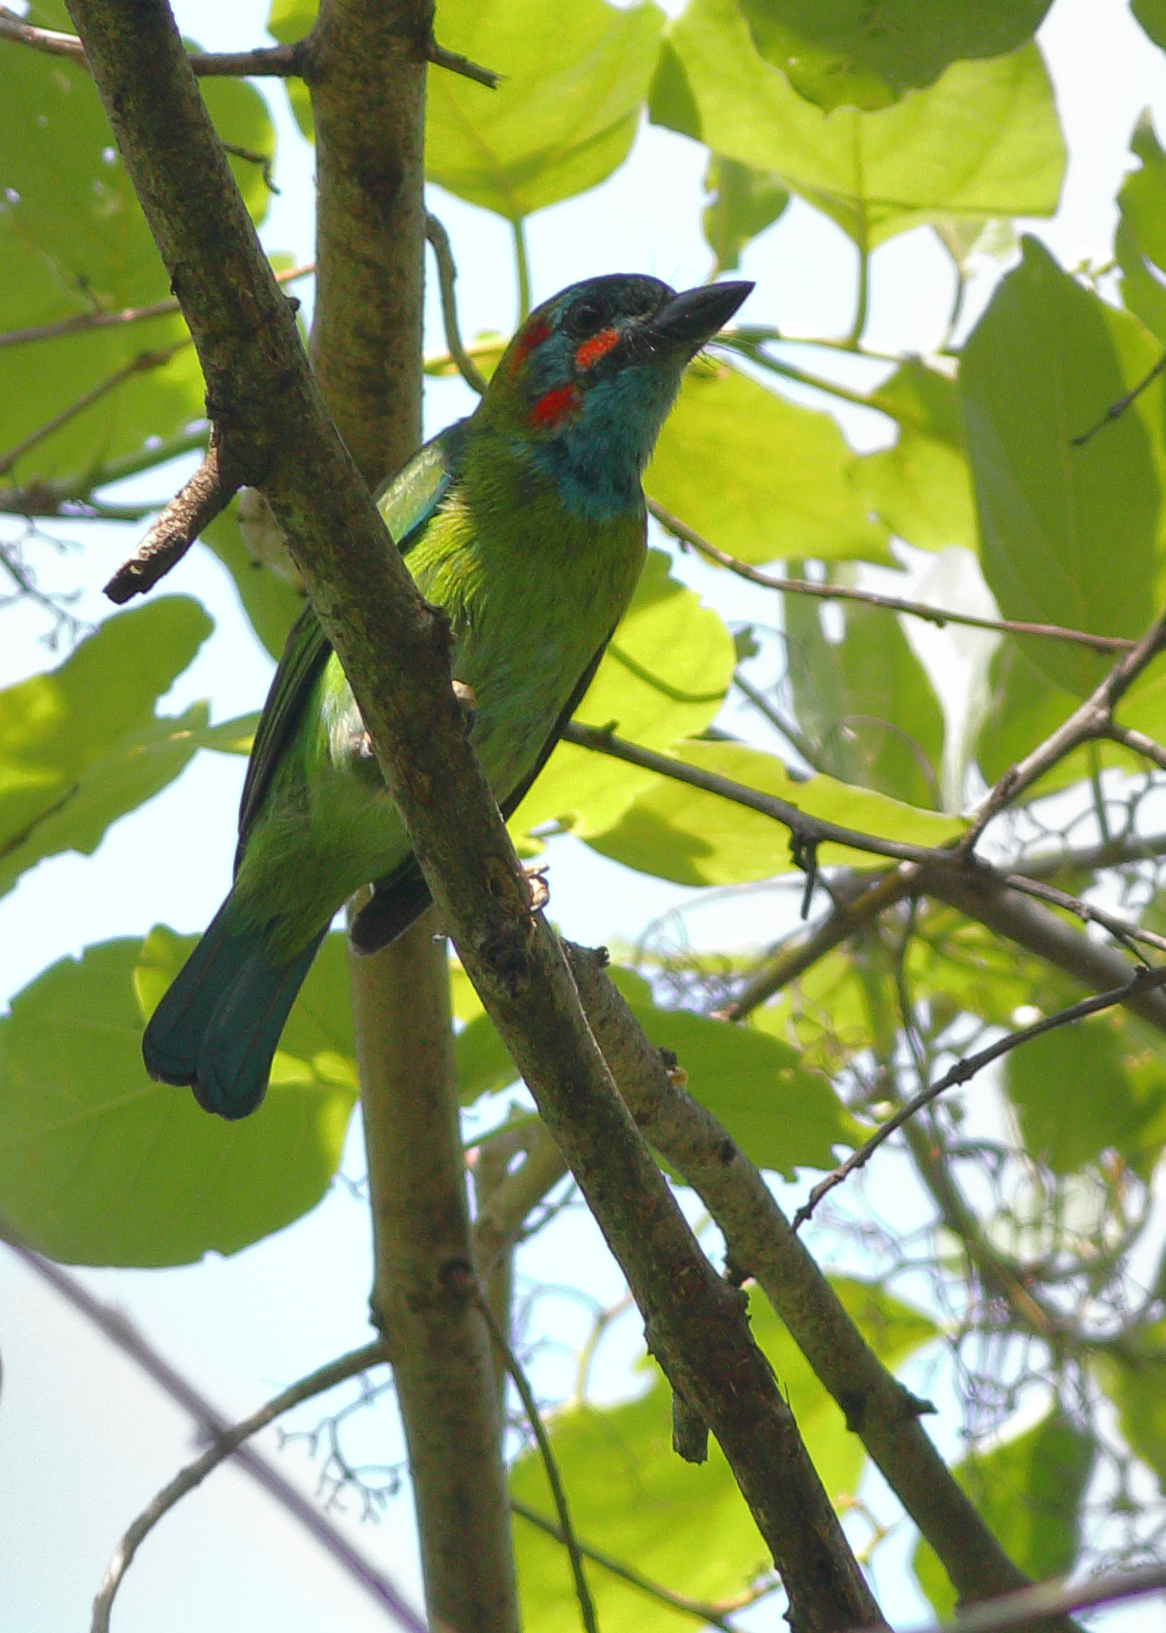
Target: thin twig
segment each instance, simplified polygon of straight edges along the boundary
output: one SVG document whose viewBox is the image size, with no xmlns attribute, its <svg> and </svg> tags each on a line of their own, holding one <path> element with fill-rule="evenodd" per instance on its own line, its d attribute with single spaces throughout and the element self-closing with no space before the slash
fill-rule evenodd
<svg viewBox="0 0 1166 1633">
<path fill-rule="evenodd" d="M 176 353 L 192 342 L 189 336 L 164 349 L 143 351 L 24 438 L 0 458 L 0 475 L 5 475 L 22 456 L 135 374 L 165 366 Z"/>
<path fill-rule="evenodd" d="M 489 89 L 496 89 L 504 76 L 498 72 L 475 63 L 461 54 L 447 50 L 430 37 L 425 49 L 426 60 L 433 65 L 475 81 Z"/>
<path fill-rule="evenodd" d="M 702 1623 L 722 1629 L 724 1633 L 734 1633 L 733 1625 L 728 1619 L 724 1607 L 688 1597 L 652 1580 L 624 1562 L 580 1540 L 578 1546 L 581 1554 L 605 1570 L 679 1612 L 690 1615 Z M 511 1497 L 510 1505 L 512 1512 L 563 1544 L 566 1539 L 561 1528 L 518 1499 Z M 744 1608 L 762 1596 L 758 1593 L 733 1602 L 732 1610 Z M 773 1591 L 772 1584 L 767 1584 L 765 1592 Z"/>
<path fill-rule="evenodd" d="M 297 41 L 240 52 L 188 52 L 191 68 L 198 77 L 297 77 L 303 74 L 309 41 L 307 37 Z M 41 52 L 64 57 L 84 67 L 88 66 L 83 44 L 77 36 L 38 28 L 28 24 L 6 7 L 0 6 L 0 36 Z M 472 80 L 490 89 L 496 89 L 503 76 L 439 45 L 430 38 L 424 49 L 425 59 L 434 65 Z"/>
<path fill-rule="evenodd" d="M 791 848 L 803 852 L 822 843 L 833 843 L 902 861 L 931 863 L 944 861 L 942 851 L 873 836 L 807 814 L 795 805 L 715 773 L 707 771 L 616 737 L 611 731 L 571 721 L 562 733 L 563 740 L 594 752 L 610 756 L 727 799 L 769 817 L 787 827 L 792 835 Z"/>
<path fill-rule="evenodd" d="M 94 1602 L 91 1633 L 108 1633 L 113 1600 L 140 1544 L 166 1513 L 245 1442 L 283 1413 L 388 1359 L 382 1341 L 377 1341 L 331 1362 L 280 1393 L 260 1409 L 219 1436 L 211 1447 L 170 1481 L 147 1506 L 126 1531 L 113 1554 Z M 401 1599 L 394 1609 L 395 1618 L 413 1633 L 425 1633 L 425 1625 Z"/>
<path fill-rule="evenodd" d="M 150 589 L 180 561 L 204 527 L 228 505 L 242 483 L 242 471 L 221 442 L 215 426 L 203 463 L 150 527 L 138 547 L 105 585 L 104 592 L 117 606 Z"/>
<path fill-rule="evenodd" d="M 146 1339 L 122 1313 L 100 1302 L 74 1277 L 33 1250 L 9 1221 L 0 1218 L 0 1236 L 25 1265 L 53 1288 L 152 1379 L 178 1406 L 192 1417 L 203 1432 L 217 1438 L 230 1429 L 230 1423 Z M 368 1591 L 387 1613 L 404 1622 L 416 1633 L 425 1633 L 424 1626 L 407 1607 L 395 1585 L 372 1562 L 364 1558 L 317 1507 L 310 1503 L 285 1475 L 252 1446 L 243 1443 L 234 1453 L 236 1464 L 284 1508 L 355 1582 Z"/>
<path fill-rule="evenodd" d="M 950 1620 L 924 1629 L 921 1633 L 1006 1633 L 1077 1610 L 1137 1597 L 1166 1589 L 1166 1565 L 1158 1563 L 1130 1571 L 1098 1577 L 1074 1587 L 1065 1586 L 1064 1579 L 1055 1579 L 1037 1584 L 972 1607 Z M 854 1633 L 881 1633 L 873 1624 Z"/>
<path fill-rule="evenodd" d="M 119 327 L 180 312 L 179 302 L 173 297 L 146 306 L 109 311 L 90 311 L 52 322 L 0 333 L 0 348 L 52 339 L 81 332 L 109 327 Z M 308 263 L 274 273 L 276 283 L 285 284 L 315 273 L 315 263 Z"/>
<path fill-rule="evenodd" d="M 273 195 L 280 196 L 280 189 L 275 184 L 273 177 L 274 156 L 223 141 L 224 151 L 246 162 L 259 166 L 264 184 Z"/>
<path fill-rule="evenodd" d="M 807 1200 L 794 1215 L 793 1227 L 796 1231 L 809 1219 L 822 1198 L 853 1173 L 866 1165 L 875 1152 L 888 1137 L 923 1108 L 948 1089 L 965 1083 L 987 1065 L 1023 1044 L 1058 1028 L 1166 985 L 1166 965 L 1153 969 L 1140 970 L 1124 985 L 1062 1009 L 1032 1025 L 1009 1034 L 983 1050 L 960 1061 L 942 1077 L 905 1102 L 894 1115 L 886 1120 L 862 1146 L 813 1188 Z"/>
<path fill-rule="evenodd" d="M 1074 749 L 1089 740 L 1108 736 L 1113 725 L 1113 711 L 1134 681 L 1166 645 L 1166 619 L 1160 619 L 1146 635 L 1121 657 L 1088 699 L 1023 760 L 1007 769 L 982 803 L 958 848 L 962 854 L 971 854 L 987 825 L 1023 792 Z"/>
<path fill-rule="evenodd" d="M 454 291 L 457 273 L 447 232 L 439 219 L 431 213 L 426 214 L 426 236 L 433 250 L 437 264 L 444 328 L 448 352 L 466 383 L 479 395 L 485 392 L 487 381 L 465 349 L 461 337 Z"/>
<path fill-rule="evenodd" d="M 1048 624 L 988 618 L 931 607 L 924 604 L 850 587 L 771 575 L 753 567 L 715 546 L 652 498 L 646 503 L 650 512 L 668 532 L 706 557 L 752 583 L 775 590 L 829 600 L 843 600 L 876 607 L 924 620 L 943 628 L 949 623 L 1011 635 L 1056 639 L 1106 654 L 1129 652 L 1137 643 L 1125 638 L 1104 636 Z"/>
<path fill-rule="evenodd" d="M 1069 439 L 1072 446 L 1084 446 L 1104 427 L 1121 416 L 1125 411 L 1153 382 L 1166 368 L 1166 351 L 1145 377 L 1127 393 L 1110 405 L 1098 421 L 1086 431 Z"/>
<path fill-rule="evenodd" d="M 521 1398 L 524 1410 L 537 1443 L 558 1516 L 562 1540 L 569 1556 L 575 1589 L 585 1633 L 599 1633 L 595 1609 L 583 1568 L 582 1552 L 571 1522 L 566 1493 L 538 1406 L 525 1374 L 479 1286 L 475 1283 L 475 1301 L 489 1332 L 491 1340 L 504 1360 L 506 1368 Z"/>
</svg>

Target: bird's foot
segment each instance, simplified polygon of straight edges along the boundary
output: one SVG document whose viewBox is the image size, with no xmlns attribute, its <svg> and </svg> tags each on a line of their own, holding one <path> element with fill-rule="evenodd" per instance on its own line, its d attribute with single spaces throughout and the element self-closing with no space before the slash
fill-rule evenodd
<svg viewBox="0 0 1166 1633">
<path fill-rule="evenodd" d="M 532 915 L 539 913 L 550 901 L 550 890 L 546 878 L 550 864 L 542 864 L 524 868 L 530 896 L 530 911 Z"/>
</svg>

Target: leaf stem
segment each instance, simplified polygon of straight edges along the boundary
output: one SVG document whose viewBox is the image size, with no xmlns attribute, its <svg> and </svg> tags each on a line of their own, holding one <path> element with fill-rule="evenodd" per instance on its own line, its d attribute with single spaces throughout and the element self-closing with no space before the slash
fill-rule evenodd
<svg viewBox="0 0 1166 1633">
<path fill-rule="evenodd" d="M 531 308 L 531 295 L 529 261 L 524 218 L 520 217 L 512 222 L 518 301 L 518 323 L 519 327 L 526 320 Z"/>
</svg>

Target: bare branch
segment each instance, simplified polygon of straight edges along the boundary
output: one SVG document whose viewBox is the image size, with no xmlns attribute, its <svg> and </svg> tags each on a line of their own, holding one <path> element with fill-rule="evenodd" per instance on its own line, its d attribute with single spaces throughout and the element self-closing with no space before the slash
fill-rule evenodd
<svg viewBox="0 0 1166 1633">
<path fill-rule="evenodd" d="M 594 1604 L 586 1580 L 579 1543 L 571 1522 L 566 1493 L 545 1426 L 530 1384 L 491 1308 L 475 1281 L 476 1302 L 489 1331 L 492 1342 L 504 1359 L 506 1370 L 519 1393 L 528 1422 L 537 1444 L 558 1517 L 560 1534 L 569 1557 L 576 1596 L 585 1633 L 599 1633 Z"/>
<path fill-rule="evenodd" d="M 442 223 L 433 213 L 426 213 L 426 236 L 434 251 L 438 269 L 443 320 L 448 351 L 463 379 L 480 396 L 487 386 L 485 378 L 465 349 L 461 337 L 454 289 L 457 273 L 448 236 Z"/>
<path fill-rule="evenodd" d="M 1013 1630 L 1048 1621 L 1073 1611 L 1135 1598 L 1166 1589 L 1166 1565 L 1158 1563 L 1135 1570 L 1093 1578 L 1074 1587 L 1066 1586 L 1063 1579 L 1056 1579 L 1025 1588 L 987 1603 L 969 1608 L 951 1620 L 921 1631 L 925 1633 L 1009 1633 Z M 855 1633 L 879 1633 L 873 1625 Z"/>
<path fill-rule="evenodd" d="M 118 606 L 149 590 L 179 562 L 201 532 L 231 501 L 242 482 L 242 471 L 236 467 L 215 426 L 206 455 L 200 467 L 151 526 L 135 551 L 106 584 L 103 592 Z"/>
<path fill-rule="evenodd" d="M 497 1257 L 515 1242 L 524 1222 L 534 1208 L 568 1172 L 565 1161 L 545 1127 L 540 1126 L 528 1148 L 524 1162 L 506 1177 L 479 1208 L 473 1228 L 474 1257 L 479 1276 L 486 1282 Z"/>
<path fill-rule="evenodd" d="M 1056 1012 L 1027 1027 L 1008 1034 L 991 1045 L 959 1062 L 934 1083 L 920 1091 L 888 1118 L 862 1146 L 813 1188 L 807 1200 L 794 1214 L 793 1227 L 796 1231 L 811 1217 L 819 1202 L 851 1174 L 865 1166 L 889 1136 L 946 1090 L 967 1082 L 983 1068 L 1026 1042 L 1080 1019 L 1166 986 L 1166 967 L 1138 970 L 1124 986 L 1099 994 Z"/>
<path fill-rule="evenodd" d="M 878 1360 L 778 1205 L 764 1179 L 714 1116 L 690 1095 L 647 1040 L 626 1003 L 605 974 L 601 954 L 568 943 L 569 960 L 590 1020 L 628 1105 L 651 1143 L 694 1189 L 720 1227 L 734 1272 L 755 1277 L 907 1512 L 935 1550 L 963 1599 L 981 1598 L 1022 1586 L 1026 1578 L 1007 1556 L 926 1436 L 918 1418 L 931 1408 L 908 1393 Z"/>
<path fill-rule="evenodd" d="M 286 1389 L 260 1409 L 218 1436 L 214 1445 L 184 1469 L 161 1490 L 127 1530 L 115 1550 L 93 1603 L 92 1633 L 108 1633 L 113 1600 L 140 1544 L 170 1509 L 245 1442 L 286 1411 L 389 1359 L 380 1339 L 330 1363 Z M 427 1633 L 422 1621 L 401 1598 L 394 1608 L 394 1619 L 413 1633 Z"/>
<path fill-rule="evenodd" d="M 177 313 L 181 310 L 178 299 L 170 298 L 145 306 L 114 311 L 90 311 L 52 322 L 0 333 L 0 348 L 48 340 L 107 327 L 119 327 Z M 315 274 L 314 262 L 273 273 L 276 281 L 282 285 Z"/>
<path fill-rule="evenodd" d="M 930 622 L 942 628 L 949 624 L 978 628 L 1003 634 L 1055 639 L 1105 653 L 1126 652 L 1136 644 L 1125 638 L 1103 636 L 1053 625 L 1007 620 L 996 620 L 930 607 L 924 604 L 850 587 L 775 576 L 759 570 L 718 548 L 654 500 L 648 499 L 648 509 L 668 532 L 709 559 L 748 581 L 770 589 L 828 600 L 840 600 L 877 607 Z"/>
</svg>

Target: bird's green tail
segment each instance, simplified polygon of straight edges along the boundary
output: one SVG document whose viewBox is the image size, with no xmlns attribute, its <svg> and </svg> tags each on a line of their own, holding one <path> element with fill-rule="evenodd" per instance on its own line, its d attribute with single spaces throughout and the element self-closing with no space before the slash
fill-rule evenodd
<svg viewBox="0 0 1166 1633">
<path fill-rule="evenodd" d="M 143 1037 L 143 1058 L 151 1078 L 192 1088 L 199 1105 L 232 1121 L 254 1112 L 266 1092 L 272 1059 L 290 1009 L 328 927 L 288 964 L 276 965 L 266 950 L 261 929 L 237 924 L 236 903 L 230 895 L 155 1010 Z"/>
</svg>

